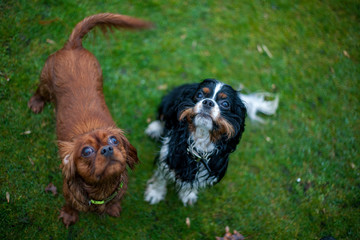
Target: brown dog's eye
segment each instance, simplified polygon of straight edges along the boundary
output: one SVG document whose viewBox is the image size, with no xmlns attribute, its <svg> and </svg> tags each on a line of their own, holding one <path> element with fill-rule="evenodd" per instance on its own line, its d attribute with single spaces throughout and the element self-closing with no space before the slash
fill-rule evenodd
<svg viewBox="0 0 360 240">
<path fill-rule="evenodd" d="M 111 136 L 108 141 L 109 144 L 117 146 L 115 145 L 118 145 L 119 142 L 118 141 L 114 136 Z"/>
<path fill-rule="evenodd" d="M 88 157 L 92 155 L 95 151 L 92 147 L 84 147 L 82 150 L 82 154 L 80 154 L 84 157 Z"/>
</svg>

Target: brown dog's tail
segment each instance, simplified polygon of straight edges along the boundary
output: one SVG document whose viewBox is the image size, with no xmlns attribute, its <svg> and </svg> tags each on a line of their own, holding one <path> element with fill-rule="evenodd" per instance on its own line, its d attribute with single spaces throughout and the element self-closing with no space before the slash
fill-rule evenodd
<svg viewBox="0 0 360 240">
<path fill-rule="evenodd" d="M 111 28 L 113 27 L 117 28 L 134 29 L 143 29 L 152 27 L 151 23 L 139 19 L 124 15 L 107 13 L 102 13 L 100 14 L 93 15 L 86 18 L 77 24 L 71 34 L 69 39 L 63 48 L 68 49 L 74 49 L 82 47 L 82 38 L 92 29 L 97 26 L 101 27 L 102 31 L 106 32 L 107 28 Z"/>
</svg>

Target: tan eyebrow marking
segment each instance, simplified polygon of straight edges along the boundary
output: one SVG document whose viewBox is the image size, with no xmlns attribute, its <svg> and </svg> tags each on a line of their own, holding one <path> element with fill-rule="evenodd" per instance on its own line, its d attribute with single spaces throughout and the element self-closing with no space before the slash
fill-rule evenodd
<svg viewBox="0 0 360 240">
<path fill-rule="evenodd" d="M 223 99 L 228 97 L 227 96 L 225 93 L 224 93 L 219 93 L 218 96 Z"/>
<path fill-rule="evenodd" d="M 206 87 L 205 87 L 202 89 L 205 94 L 206 94 L 210 93 L 210 89 Z"/>
</svg>

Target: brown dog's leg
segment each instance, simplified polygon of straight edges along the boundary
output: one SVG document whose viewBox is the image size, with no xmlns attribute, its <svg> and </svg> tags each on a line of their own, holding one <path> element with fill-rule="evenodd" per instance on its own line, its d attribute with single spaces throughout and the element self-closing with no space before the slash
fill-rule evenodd
<svg viewBox="0 0 360 240">
<path fill-rule="evenodd" d="M 45 103 L 45 99 L 40 95 L 36 93 L 31 97 L 31 98 L 28 103 L 28 107 L 36 114 L 41 112 L 43 108 Z"/>
<path fill-rule="evenodd" d="M 28 107 L 35 113 L 40 113 L 43 109 L 45 102 L 50 101 L 51 97 L 50 85 L 49 85 L 51 80 L 50 77 L 48 69 L 50 64 L 48 63 L 49 59 L 45 64 L 40 77 L 40 82 L 38 87 L 35 93 L 30 99 L 28 102 Z"/>
<path fill-rule="evenodd" d="M 106 211 L 107 214 L 114 217 L 119 217 L 122 210 L 121 205 L 120 207 L 120 202 L 117 202 L 111 205 L 107 206 Z"/>
<path fill-rule="evenodd" d="M 62 218 L 62 220 L 67 229 L 68 227 L 68 226 L 77 222 L 78 218 L 78 211 L 71 207 L 72 206 L 64 205 L 60 212 L 59 219 Z"/>
</svg>

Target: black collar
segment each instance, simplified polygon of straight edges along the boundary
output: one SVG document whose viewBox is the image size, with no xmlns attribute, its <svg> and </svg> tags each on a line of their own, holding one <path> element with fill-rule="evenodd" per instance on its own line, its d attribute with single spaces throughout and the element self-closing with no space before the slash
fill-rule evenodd
<svg viewBox="0 0 360 240">
<path fill-rule="evenodd" d="M 210 160 L 212 154 L 206 154 L 203 156 L 202 156 L 196 151 L 194 147 L 191 147 L 191 144 L 190 144 L 187 149 L 187 153 L 192 159 L 198 163 L 202 163 L 208 171 L 210 173 L 211 171 L 210 166 L 209 168 L 208 163 L 211 159 Z"/>
</svg>

